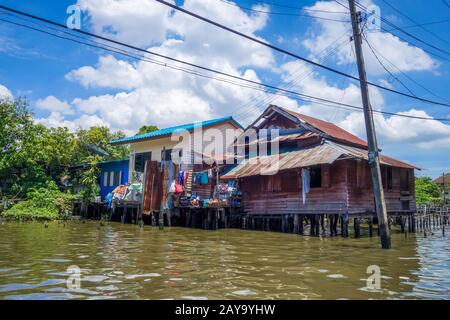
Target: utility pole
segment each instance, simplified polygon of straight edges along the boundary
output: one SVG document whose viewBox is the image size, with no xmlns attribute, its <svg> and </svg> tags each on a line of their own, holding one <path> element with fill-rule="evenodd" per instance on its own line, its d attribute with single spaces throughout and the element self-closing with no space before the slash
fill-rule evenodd
<svg viewBox="0 0 450 320">
<path fill-rule="evenodd" d="M 375 204 L 381 240 L 381 245 L 383 249 L 387 249 L 391 248 L 391 240 L 387 217 L 387 213 L 382 183 L 379 156 L 372 109 L 370 102 L 365 65 L 362 48 L 362 41 L 360 23 L 360 12 L 356 13 L 355 0 L 349 0 L 349 6 L 353 31 L 353 38 L 355 46 L 355 50 L 359 74 L 361 93 L 364 112 L 365 124 L 369 149 L 368 154 L 369 163 L 371 170 L 373 189 L 375 200 Z"/>
</svg>

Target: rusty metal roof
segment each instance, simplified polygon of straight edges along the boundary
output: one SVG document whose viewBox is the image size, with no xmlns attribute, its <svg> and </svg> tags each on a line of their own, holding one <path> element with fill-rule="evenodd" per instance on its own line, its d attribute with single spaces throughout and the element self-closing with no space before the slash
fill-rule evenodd
<svg viewBox="0 0 450 320">
<path fill-rule="evenodd" d="M 333 147 L 339 148 L 344 151 L 345 154 L 352 157 L 361 159 L 368 160 L 368 154 L 367 150 L 362 149 L 348 146 L 336 143 L 332 143 Z M 421 168 L 405 162 L 398 160 L 392 158 L 384 155 L 380 155 L 380 164 L 396 167 L 411 169 L 416 169 L 421 170 Z"/>
<path fill-rule="evenodd" d="M 260 175 L 269 175 L 274 174 L 279 171 L 304 167 L 322 164 L 330 164 L 337 160 L 349 157 L 351 158 L 368 160 L 368 155 L 367 150 L 349 146 L 334 142 L 327 141 L 317 146 L 291 151 L 269 156 L 262 156 L 256 157 L 242 161 L 229 171 L 220 177 L 222 179 L 232 179 Z M 380 160 L 381 164 L 396 167 L 412 169 L 421 169 L 410 164 L 381 155 Z"/>
<path fill-rule="evenodd" d="M 335 139 L 364 147 L 367 147 L 367 142 L 332 123 L 328 122 L 309 116 L 292 111 L 284 108 L 278 107 L 291 115 L 304 122 L 327 134 L 331 137 Z"/>
<path fill-rule="evenodd" d="M 269 156 L 263 156 L 251 158 L 244 161 L 239 164 L 221 177 L 221 179 L 231 179 L 259 175 L 269 175 L 284 170 L 310 166 L 320 164 L 332 163 L 342 155 L 342 151 L 332 147 L 327 143 L 325 143 L 314 147 L 292 151 Z"/>
</svg>

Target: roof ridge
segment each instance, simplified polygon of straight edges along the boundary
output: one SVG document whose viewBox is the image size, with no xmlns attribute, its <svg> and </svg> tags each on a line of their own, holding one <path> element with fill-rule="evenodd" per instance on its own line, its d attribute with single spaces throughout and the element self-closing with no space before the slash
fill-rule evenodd
<svg viewBox="0 0 450 320">
<path fill-rule="evenodd" d="M 186 130 L 190 130 L 198 126 L 202 126 L 215 124 L 228 121 L 232 121 L 238 126 L 242 128 L 241 124 L 234 119 L 232 115 L 224 117 L 213 119 L 205 120 L 178 125 L 164 128 L 154 131 L 138 135 L 127 137 L 120 139 L 110 141 L 110 144 L 135 141 L 136 140 L 140 140 L 148 138 L 160 136 L 172 133 L 176 130 L 185 128 Z"/>
<path fill-rule="evenodd" d="M 367 142 L 364 140 L 346 130 L 335 124 L 331 122 L 314 117 L 290 110 L 286 108 L 273 105 L 274 107 L 278 108 L 287 113 L 295 117 L 300 120 L 305 122 L 319 130 L 338 140 L 346 141 L 346 142 L 367 147 Z M 327 125 L 330 128 L 326 128 Z"/>
</svg>

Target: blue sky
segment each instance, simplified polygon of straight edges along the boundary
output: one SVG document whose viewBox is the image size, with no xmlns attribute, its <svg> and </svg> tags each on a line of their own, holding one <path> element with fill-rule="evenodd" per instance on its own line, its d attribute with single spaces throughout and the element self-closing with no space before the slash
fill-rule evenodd
<svg viewBox="0 0 450 320">
<path fill-rule="evenodd" d="M 10 92 L 13 97 L 24 96 L 29 100 L 37 122 L 50 126 L 65 125 L 72 129 L 101 124 L 133 135 L 142 124 L 155 124 L 162 127 L 193 121 L 232 115 L 245 124 L 255 118 L 270 102 L 331 121 L 360 136 L 365 138 L 362 114 L 308 103 L 202 78 L 84 46 L 0 21 L 0 92 Z M 62 23 L 67 19 L 66 7 L 76 3 L 83 9 L 81 28 L 161 53 L 257 80 L 332 100 L 361 105 L 357 84 L 342 77 L 304 64 L 179 13 L 173 13 L 166 7 L 151 0 L 10 1 L 2 0 L 2 4 Z M 349 15 L 335 1 L 272 1 L 246 0 L 228 3 L 220 0 L 189 0 L 177 4 L 298 54 L 355 75 L 356 71 L 348 23 L 321 19 L 347 20 Z M 376 121 L 380 144 L 386 154 L 414 163 L 426 169 L 419 174 L 436 176 L 450 168 L 450 125 L 439 122 L 377 116 Z M 368 40 L 382 56 L 385 66 L 417 95 L 435 100 L 439 100 L 409 80 L 405 74 L 441 97 L 450 100 L 449 62 L 427 54 L 421 47 L 450 59 L 450 54 L 439 52 L 423 44 L 417 47 L 398 39 L 395 34 L 410 39 L 399 32 L 366 32 Z M 435 46 L 450 52 L 450 22 L 425 25 L 434 35 L 417 27 L 409 27 L 414 24 L 381 1 L 364 0 L 364 6 L 374 4 L 380 7 L 381 16 Z M 372 105 L 385 111 L 443 118 L 450 118 L 450 108 L 427 104 L 378 90 L 371 90 Z M 420 24 L 450 19 L 450 9 L 440 0 L 425 1 L 397 0 L 390 3 Z M 366 44 L 364 50 L 370 80 L 403 91 L 404 87 L 381 68 Z M 0 18 L 37 27 L 43 27 L 2 13 Z M 307 9 L 308 11 L 272 5 L 276 3 Z M 255 10 L 248 11 L 232 4 Z M 286 13 L 299 15 L 279 15 L 275 13 Z"/>
</svg>

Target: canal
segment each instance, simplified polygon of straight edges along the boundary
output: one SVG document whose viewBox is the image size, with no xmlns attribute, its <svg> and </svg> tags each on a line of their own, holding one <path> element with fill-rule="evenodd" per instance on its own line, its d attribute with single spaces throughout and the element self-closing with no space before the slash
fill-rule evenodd
<svg viewBox="0 0 450 320">
<path fill-rule="evenodd" d="M 47 225 L 40 223 L 10 223 L 4 222 L 0 224 L 0 299 L 386 299 L 450 299 L 450 244 L 448 236 L 444 237 L 438 230 L 433 236 L 393 234 L 393 250 L 380 250 L 378 237 L 356 239 L 307 237 L 289 234 L 229 229 L 216 231 L 181 228 L 167 228 L 163 231 L 147 226 L 142 229 L 134 225 L 111 223 L 73 221 L 65 223 L 54 222 Z M 381 286 L 379 290 L 366 288 L 367 267 L 375 264 L 381 268 Z M 80 270 L 80 286 L 67 288 L 68 268 L 76 265 Z"/>
</svg>

